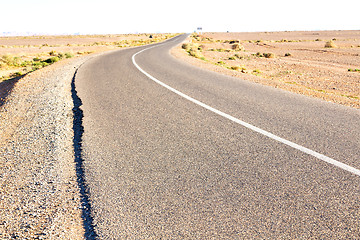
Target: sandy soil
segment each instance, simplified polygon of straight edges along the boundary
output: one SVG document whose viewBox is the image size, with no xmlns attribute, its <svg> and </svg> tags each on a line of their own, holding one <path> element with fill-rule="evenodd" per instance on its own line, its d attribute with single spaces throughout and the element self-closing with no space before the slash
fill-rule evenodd
<svg viewBox="0 0 360 240">
<path fill-rule="evenodd" d="M 314 97 L 360 109 L 360 72 L 354 69 L 360 69 L 360 31 L 321 31 L 298 32 L 273 32 L 251 33 L 213 33 L 193 34 L 187 39 L 190 44 L 199 54 L 195 57 L 191 57 L 181 46 L 172 50 L 172 54 L 188 62 L 204 68 L 244 79 Z M 325 48 L 325 43 L 331 40 L 335 43 L 336 48 Z M 244 48 L 240 50 L 233 50 L 233 45 L 238 44 Z M 274 53 L 274 58 L 263 57 L 264 53 Z"/>
<path fill-rule="evenodd" d="M 24 67 L 20 64 L 26 60 L 31 61 L 35 58 L 45 59 L 60 53 L 70 53 L 75 57 L 92 53 L 96 53 L 124 47 L 138 46 L 141 45 L 161 41 L 173 36 L 173 34 L 123 34 L 119 35 L 101 35 L 59 36 L 42 36 L 20 37 L 0 37 L 0 81 L 9 78 L 10 75 L 17 72 L 25 73 L 31 71 L 31 66 Z M 7 66 L 2 59 L 5 56 L 16 57 L 18 60 L 19 66 Z"/>
</svg>

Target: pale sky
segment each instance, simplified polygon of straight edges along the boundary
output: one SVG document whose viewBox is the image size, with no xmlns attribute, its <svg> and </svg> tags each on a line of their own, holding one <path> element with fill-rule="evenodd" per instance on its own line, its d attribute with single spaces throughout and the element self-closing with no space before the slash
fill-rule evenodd
<svg viewBox="0 0 360 240">
<path fill-rule="evenodd" d="M 65 0 L 58 1 L 48 0 L 0 0 L 0 34 L 4 32 L 25 32 L 55 34 L 71 33 L 91 34 L 147 32 L 145 33 L 168 32 L 193 32 L 198 27 L 202 27 L 203 31 L 236 32 L 260 31 L 324 30 L 360 30 L 360 0 L 354 0 L 303 0 L 299 1 L 283 0 L 206 0 L 183 0 L 179 1 L 163 0 Z"/>
</svg>

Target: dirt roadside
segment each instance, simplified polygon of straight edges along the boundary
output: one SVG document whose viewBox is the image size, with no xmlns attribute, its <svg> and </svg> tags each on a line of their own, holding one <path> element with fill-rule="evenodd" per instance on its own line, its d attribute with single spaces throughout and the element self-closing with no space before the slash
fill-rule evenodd
<svg viewBox="0 0 360 240">
<path fill-rule="evenodd" d="M 71 82 L 76 69 L 84 62 L 94 56 L 88 56 L 65 60 L 29 74 L 17 82 L 0 109 L 0 178 L 0 239 L 83 239 L 84 235 L 81 198 L 79 190 L 74 158 L 73 135 L 73 100 L 71 96 Z"/>
<path fill-rule="evenodd" d="M 202 68 L 239 78 L 313 97 L 355 108 L 360 108 L 360 31 L 315 31 L 311 32 L 274 32 L 252 33 L 213 33 L 193 34 L 187 40 L 188 45 L 186 50 L 179 46 L 171 50 L 171 54 L 184 61 Z M 334 48 L 326 48 L 325 44 L 330 41 L 336 44 Z M 264 57 L 271 52 L 271 57 Z M 233 47 L 238 44 L 238 48 Z"/>
</svg>

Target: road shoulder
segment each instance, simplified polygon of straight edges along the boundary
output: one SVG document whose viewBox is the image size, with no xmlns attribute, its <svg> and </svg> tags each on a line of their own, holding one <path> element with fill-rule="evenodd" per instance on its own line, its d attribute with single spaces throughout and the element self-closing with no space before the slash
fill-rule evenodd
<svg viewBox="0 0 360 240">
<path fill-rule="evenodd" d="M 82 239 L 84 235 L 82 220 L 81 200 L 77 180 L 73 143 L 73 101 L 71 95 L 71 82 L 76 69 L 91 56 L 87 56 L 79 58 L 66 60 L 29 74 L 17 82 L 0 109 L 0 163 L 2 167 L 0 171 L 1 184 L 0 189 L 1 194 L 0 209 L 0 238 L 8 238 L 31 239 L 38 238 L 49 239 L 53 238 L 66 239 Z"/>
</svg>

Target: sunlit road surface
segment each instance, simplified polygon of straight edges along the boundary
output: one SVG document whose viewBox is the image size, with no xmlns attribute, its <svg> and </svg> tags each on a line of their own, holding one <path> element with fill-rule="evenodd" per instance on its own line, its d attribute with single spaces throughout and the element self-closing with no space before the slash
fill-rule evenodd
<svg viewBox="0 0 360 240">
<path fill-rule="evenodd" d="M 202 70 L 175 59 L 169 54 L 169 50 L 186 39 L 184 35 L 160 44 L 117 51 L 94 58 L 80 67 L 75 79 L 76 89 L 82 102 L 84 132 L 82 136 L 82 157 L 85 175 L 85 182 L 88 187 L 93 231 L 99 239 L 294 239 L 320 238 L 325 239 L 360 239 L 360 175 L 360 112 L 357 110 Z"/>
</svg>

